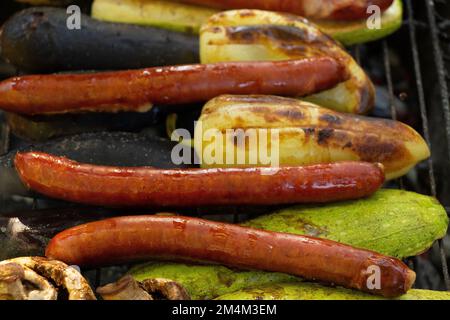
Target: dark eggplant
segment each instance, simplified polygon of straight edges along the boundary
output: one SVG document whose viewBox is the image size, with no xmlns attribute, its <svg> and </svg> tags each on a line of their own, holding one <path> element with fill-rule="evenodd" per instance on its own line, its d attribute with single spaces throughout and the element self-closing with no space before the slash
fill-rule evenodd
<svg viewBox="0 0 450 320">
<path fill-rule="evenodd" d="M 0 195 L 7 196 L 16 195 L 27 196 L 34 195 L 24 187 L 19 178 L 13 165 L 15 154 L 19 151 L 26 151 L 31 150 L 44 152 L 61 156 L 65 156 L 80 162 L 116 166 L 152 166 L 160 168 L 174 168 L 187 167 L 190 165 L 175 165 L 171 160 L 171 152 L 176 143 L 165 139 L 144 134 L 117 132 L 100 132 L 98 133 L 88 133 L 54 139 L 44 142 L 31 144 L 22 142 L 17 145 L 12 145 L 12 150 L 0 158 Z"/>
<path fill-rule="evenodd" d="M 69 17 L 65 9 L 42 7 L 36 7 L 23 10 L 16 14 L 6 21 L 2 28 L 1 38 L 2 54 L 5 59 L 23 71 L 30 72 L 47 72 L 77 70 L 107 70 L 140 68 L 157 66 L 195 63 L 199 61 L 199 42 L 197 36 L 156 28 L 98 21 L 86 15 L 81 14 L 81 29 L 68 30 L 67 21 Z"/>
<path fill-rule="evenodd" d="M 116 113 L 97 113 L 75 114 L 69 114 L 46 116 L 27 116 L 11 113 L 6 113 L 5 118 L 13 134 L 18 137 L 30 141 L 43 141 L 52 138 L 88 132 L 111 131 L 118 131 L 135 132 L 149 126 L 154 126 L 160 123 L 164 122 L 165 116 L 167 112 L 164 108 L 154 107 L 149 112 L 141 113 L 126 112 Z"/>
</svg>

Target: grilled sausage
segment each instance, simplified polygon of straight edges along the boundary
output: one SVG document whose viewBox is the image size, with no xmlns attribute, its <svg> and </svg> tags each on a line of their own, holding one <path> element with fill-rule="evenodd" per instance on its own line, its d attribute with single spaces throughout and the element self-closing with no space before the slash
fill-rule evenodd
<svg viewBox="0 0 450 320">
<path fill-rule="evenodd" d="M 65 158 L 37 152 L 17 153 L 15 160 L 15 166 L 21 179 L 29 188 L 48 196 L 79 203 L 117 207 L 136 207 L 224 205 L 258 205 L 323 202 L 361 198 L 375 192 L 384 182 L 384 174 L 381 165 L 358 162 L 347 162 L 309 166 L 305 167 L 201 169 L 182 169 L 164 170 L 147 167 L 129 168 L 98 166 L 78 163 Z"/>
<path fill-rule="evenodd" d="M 89 111 L 105 111 L 109 112 L 126 111 L 146 111 L 154 104 L 171 105 L 206 101 L 224 93 L 245 94 L 269 94 L 293 96 L 302 96 L 330 88 L 347 79 L 348 75 L 345 68 L 339 61 L 327 57 L 298 60 L 270 62 L 238 62 L 161 67 L 128 71 L 82 74 L 36 75 L 13 78 L 0 82 L 0 108 L 9 111 L 26 114 L 44 114 Z"/>
<path fill-rule="evenodd" d="M 46 257 L 62 260 L 67 263 L 85 266 L 99 266 L 157 258 L 220 263 L 229 266 L 287 273 L 303 277 L 309 280 L 317 280 L 390 297 L 399 296 L 410 289 L 415 279 L 415 273 L 399 260 L 370 251 L 356 248 L 328 240 L 285 233 L 279 233 L 193 218 L 168 216 L 131 216 L 115 218 L 84 224 L 61 232 L 51 240 L 46 250 Z M 379 286 L 373 284 L 371 278 L 378 268 Z"/>
<path fill-rule="evenodd" d="M 352 20 L 363 19 L 369 16 L 368 8 L 372 5 L 377 5 L 383 12 L 392 5 L 393 0 L 303 0 L 287 0 L 283 1 L 277 0 L 190 0 L 177 0 L 180 2 L 202 5 L 223 9 L 257 9 L 286 12 L 304 16 L 308 18 L 320 19 L 343 20 Z"/>
</svg>

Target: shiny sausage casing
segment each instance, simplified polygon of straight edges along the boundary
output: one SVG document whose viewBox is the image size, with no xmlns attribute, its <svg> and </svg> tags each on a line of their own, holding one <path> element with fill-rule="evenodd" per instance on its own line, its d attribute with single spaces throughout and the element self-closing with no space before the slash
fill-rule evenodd
<svg viewBox="0 0 450 320">
<path fill-rule="evenodd" d="M 78 203 L 116 207 L 149 207 L 168 206 L 172 207 L 214 205 L 261 205 L 324 202 L 353 199 L 369 196 L 381 186 L 384 180 L 384 173 L 381 165 L 361 162 L 346 162 L 299 167 L 232 168 L 218 169 L 184 169 L 164 170 L 147 167 L 133 168 L 100 166 L 78 163 L 65 158 L 37 152 L 17 153 L 15 160 L 15 166 L 23 182 L 31 189 L 48 196 Z"/>
<path fill-rule="evenodd" d="M 60 260 L 70 264 L 85 266 L 100 266 L 152 259 L 181 260 L 218 263 L 228 266 L 286 273 L 302 277 L 309 280 L 316 280 L 391 297 L 400 295 L 409 290 L 415 279 L 415 273 L 399 260 L 370 251 L 356 248 L 328 240 L 286 233 L 280 233 L 194 218 L 171 216 L 131 216 L 115 218 L 84 224 L 61 232 L 51 240 L 46 250 L 46 257 Z M 379 276 L 378 282 L 370 278 L 374 275 Z"/>
<path fill-rule="evenodd" d="M 266 62 L 233 62 L 162 67 L 126 71 L 78 74 L 35 75 L 12 78 L 0 82 L 0 108 L 8 111 L 25 114 L 44 114 L 92 111 L 114 112 L 121 111 L 147 111 L 153 104 L 170 105 L 204 102 L 222 94 L 268 94 L 292 96 L 302 96 L 328 89 L 347 79 L 349 75 L 341 62 L 328 57 L 297 60 Z"/>
<path fill-rule="evenodd" d="M 264 10 L 286 12 L 303 16 L 308 18 L 338 20 L 352 20 L 363 19 L 373 14 L 369 7 L 376 6 L 383 12 L 392 5 L 393 0 L 282 0 L 192 0 L 176 0 L 179 2 L 201 5 L 223 9 L 259 9 Z"/>
</svg>

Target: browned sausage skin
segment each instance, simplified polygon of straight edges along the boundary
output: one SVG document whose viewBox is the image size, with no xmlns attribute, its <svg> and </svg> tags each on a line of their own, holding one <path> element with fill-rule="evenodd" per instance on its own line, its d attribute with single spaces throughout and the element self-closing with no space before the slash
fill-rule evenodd
<svg viewBox="0 0 450 320">
<path fill-rule="evenodd" d="M 35 75 L 12 78 L 0 82 L 0 108 L 8 111 L 25 114 L 34 114 L 71 113 L 87 111 L 113 112 L 122 111 L 146 111 L 154 104 L 172 105 L 207 101 L 222 94 L 268 94 L 292 96 L 303 96 L 331 88 L 340 82 L 348 79 L 348 74 L 343 64 L 336 60 L 328 57 L 298 60 L 267 62 L 237 62 L 161 67 L 127 71 L 79 74 Z"/>
<path fill-rule="evenodd" d="M 285 1 L 277 0 L 177 0 L 180 2 L 202 5 L 222 9 L 256 9 L 285 12 L 300 15 L 308 18 L 319 19 L 342 20 L 352 20 L 363 19 L 369 16 L 368 10 L 369 6 L 374 5 L 378 6 L 382 12 L 392 5 L 393 0 L 283 0 Z"/>
<path fill-rule="evenodd" d="M 260 205 L 321 202 L 353 199 L 369 196 L 381 186 L 384 180 L 384 173 L 381 165 L 361 162 L 346 162 L 299 167 L 261 168 L 193 169 L 164 170 L 147 167 L 135 168 L 105 167 L 78 163 L 65 158 L 37 152 L 17 153 L 15 160 L 15 166 L 23 182 L 31 189 L 48 196 L 79 203 L 116 207 L 151 207 L 168 206 L 173 207 L 215 205 Z"/>
<path fill-rule="evenodd" d="M 46 250 L 46 256 L 53 259 L 58 259 L 67 263 L 85 266 L 102 266 L 111 264 L 154 259 L 185 260 L 218 263 L 233 267 L 256 269 L 293 274 L 311 280 L 318 280 L 389 297 L 401 295 L 410 289 L 415 279 L 415 273 L 399 260 L 370 251 L 359 249 L 333 241 L 298 235 L 265 231 L 257 229 L 187 217 L 165 216 L 132 216 L 115 218 L 89 223 L 66 230 L 55 236 L 50 242 Z M 379 286 L 372 287 L 371 278 L 376 268 L 380 279 Z"/>
</svg>

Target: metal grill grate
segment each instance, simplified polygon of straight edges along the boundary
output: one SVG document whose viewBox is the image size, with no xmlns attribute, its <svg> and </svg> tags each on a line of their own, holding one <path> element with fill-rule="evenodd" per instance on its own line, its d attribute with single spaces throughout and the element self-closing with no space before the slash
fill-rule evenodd
<svg viewBox="0 0 450 320">
<path fill-rule="evenodd" d="M 450 29 L 450 21 L 443 18 L 436 13 L 436 5 L 446 2 L 438 0 L 426 0 L 420 1 L 404 0 L 406 17 L 402 27 L 402 32 L 409 37 L 411 67 L 414 72 L 414 82 L 421 122 L 423 136 L 432 151 L 432 157 L 426 161 L 428 194 L 439 198 L 447 206 L 450 199 L 444 199 L 442 193 L 440 194 L 437 186 L 442 178 L 450 179 L 450 173 L 445 177 L 436 174 L 434 159 L 440 150 L 432 138 L 434 130 L 445 130 L 446 164 L 450 164 L 450 105 L 447 81 L 450 79 L 446 73 L 445 62 L 450 62 L 450 55 L 445 54 L 442 45 L 446 43 L 450 46 L 450 38 L 439 29 Z M 444 123 L 444 128 L 435 124 L 434 118 L 430 120 L 431 102 L 426 100 L 429 94 L 423 81 L 430 81 L 423 71 L 424 61 L 420 54 L 421 43 L 418 39 L 418 31 L 428 33 L 431 46 L 434 66 L 432 71 L 436 73 L 439 100 L 432 102 L 440 104 L 432 109 Z M 388 95 L 389 110 L 391 118 L 395 120 L 398 118 L 398 106 L 396 105 L 395 86 L 390 52 L 391 48 L 389 43 L 392 39 L 385 39 L 374 44 L 381 47 L 378 58 L 384 69 L 385 84 Z M 442 273 L 446 288 L 450 291 L 450 278 L 443 241 L 439 240 L 437 244 Z M 6 153 L 9 148 L 10 135 L 8 127 L 5 123 L 0 129 L 0 154 Z M 96 287 L 102 283 L 102 278 L 105 273 L 106 269 L 95 269 L 91 277 Z M 352 52 L 356 60 L 361 64 L 362 53 L 368 45 L 360 45 L 352 48 Z M 229 222 L 241 222 L 245 216 L 239 210 L 231 210 Z M 414 258 L 406 262 L 414 269 L 417 265 Z M 33 209 L 39 209 L 39 201 L 33 198 Z M 403 180 L 399 179 L 398 188 L 406 188 Z M 202 216 L 203 212 L 198 211 L 198 215 Z"/>
<path fill-rule="evenodd" d="M 411 48 L 412 52 L 418 97 L 422 122 L 423 134 L 426 141 L 429 145 L 432 151 L 432 155 L 428 161 L 428 171 L 430 187 L 430 195 L 437 197 L 436 185 L 433 162 L 433 150 L 430 138 L 429 123 L 427 115 L 427 105 L 425 101 L 425 93 L 423 83 L 420 60 L 418 48 L 412 0 L 406 0 L 407 16 L 407 20 L 409 31 Z M 448 146 L 450 146 L 450 125 L 449 96 L 447 86 L 445 79 L 445 72 L 443 60 L 438 37 L 438 30 L 436 24 L 434 3 L 433 0 L 425 0 L 428 20 L 428 26 L 432 41 L 433 47 L 433 52 L 436 63 L 436 70 L 439 76 L 439 85 L 441 97 L 442 110 L 446 120 L 446 138 Z M 447 290 L 450 290 L 450 281 L 449 272 L 444 249 L 443 241 L 439 239 L 438 245 L 444 279 Z M 388 79 L 392 75 L 388 73 Z M 389 65 L 388 60 L 385 65 Z"/>
</svg>

